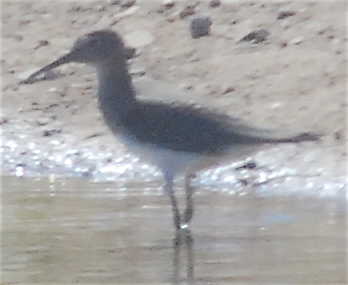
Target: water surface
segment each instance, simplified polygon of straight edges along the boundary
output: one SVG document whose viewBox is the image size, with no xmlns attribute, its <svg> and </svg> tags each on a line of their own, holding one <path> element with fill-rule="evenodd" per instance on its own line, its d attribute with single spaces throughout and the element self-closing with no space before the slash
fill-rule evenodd
<svg viewBox="0 0 348 285">
<path fill-rule="evenodd" d="M 180 283 L 213 284 L 222 283 L 255 284 L 346 284 L 346 199 L 343 195 L 332 198 L 305 197 L 298 195 L 277 195 L 265 197 L 247 188 L 243 195 L 211 190 L 199 187 L 195 195 L 196 212 L 189 232 L 184 232 L 176 239 L 171 220 L 171 211 L 167 197 L 161 193 L 161 183 L 131 183 L 126 186 L 115 183 L 92 183 L 87 179 L 59 179 L 50 183 L 47 178 L 24 178 L 2 177 L 2 281 L 9 284 L 48 283 L 112 283 L 145 284 L 164 283 L 173 284 Z M 183 199 L 183 189 L 178 187 L 179 200 Z"/>
</svg>

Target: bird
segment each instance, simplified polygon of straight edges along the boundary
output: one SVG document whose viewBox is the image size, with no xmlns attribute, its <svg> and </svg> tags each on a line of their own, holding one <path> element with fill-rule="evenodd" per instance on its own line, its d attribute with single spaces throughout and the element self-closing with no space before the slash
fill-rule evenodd
<svg viewBox="0 0 348 285">
<path fill-rule="evenodd" d="M 165 183 L 164 190 L 168 193 L 171 205 L 174 226 L 176 230 L 187 228 L 193 217 L 194 210 L 193 199 L 193 189 L 191 181 L 199 170 L 210 167 L 216 162 L 226 157 L 235 157 L 251 153 L 256 149 L 265 144 L 292 143 L 319 140 L 319 135 L 312 132 L 305 132 L 286 135 L 275 134 L 265 129 L 257 128 L 245 123 L 231 121 L 231 116 L 190 104 L 146 100 L 138 98 L 128 69 L 127 56 L 127 49 L 120 35 L 115 31 L 106 29 L 94 31 L 77 38 L 69 52 L 31 75 L 20 83 L 32 84 L 37 76 L 64 64 L 73 62 L 87 64 L 94 66 L 97 72 L 98 88 L 97 94 L 99 108 L 108 127 L 128 148 L 141 158 L 158 167 L 163 174 Z M 177 175 L 185 175 L 186 201 L 186 207 L 182 216 L 179 210 L 177 199 L 174 192 L 174 180 Z"/>
</svg>

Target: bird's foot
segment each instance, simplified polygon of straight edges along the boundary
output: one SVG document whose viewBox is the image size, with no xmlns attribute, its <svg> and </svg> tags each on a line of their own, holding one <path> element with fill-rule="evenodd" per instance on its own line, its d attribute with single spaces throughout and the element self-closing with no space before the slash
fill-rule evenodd
<svg viewBox="0 0 348 285">
<path fill-rule="evenodd" d="M 177 231 L 181 229 L 181 218 L 179 212 L 175 212 L 174 215 L 174 225 Z"/>
<path fill-rule="evenodd" d="M 192 207 L 187 207 L 184 214 L 184 221 L 185 223 L 189 223 L 191 220 L 193 216 L 193 211 Z"/>
</svg>

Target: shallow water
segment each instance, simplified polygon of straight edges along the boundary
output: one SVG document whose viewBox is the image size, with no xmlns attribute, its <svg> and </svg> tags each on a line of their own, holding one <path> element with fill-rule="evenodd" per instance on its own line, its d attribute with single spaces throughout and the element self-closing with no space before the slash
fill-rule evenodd
<svg viewBox="0 0 348 285">
<path fill-rule="evenodd" d="M 115 183 L 92 183 L 85 179 L 59 179 L 51 182 L 46 178 L 26 178 L 2 177 L 2 274 L 2 282 L 10 284 L 47 283 L 147 283 L 191 283 L 286 284 L 341 284 L 347 282 L 346 271 L 346 197 L 343 192 L 334 198 L 305 197 L 298 195 L 285 195 L 263 196 L 256 191 L 246 188 L 242 195 L 199 188 L 195 194 L 195 216 L 190 227 L 191 231 L 184 231 L 176 238 L 173 230 L 170 207 L 167 197 L 161 193 L 161 183 L 132 183 L 120 186 Z M 178 188 L 179 201 L 183 200 L 183 189 Z"/>
</svg>

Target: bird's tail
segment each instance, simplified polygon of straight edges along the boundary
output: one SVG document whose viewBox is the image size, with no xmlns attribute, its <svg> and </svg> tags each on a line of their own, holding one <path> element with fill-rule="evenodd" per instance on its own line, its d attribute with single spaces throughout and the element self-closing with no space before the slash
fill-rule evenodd
<svg viewBox="0 0 348 285">
<path fill-rule="evenodd" d="M 316 141 L 320 140 L 321 135 L 319 134 L 305 132 L 297 135 L 291 136 L 290 137 L 269 139 L 269 143 L 295 143 L 305 141 Z"/>
</svg>

